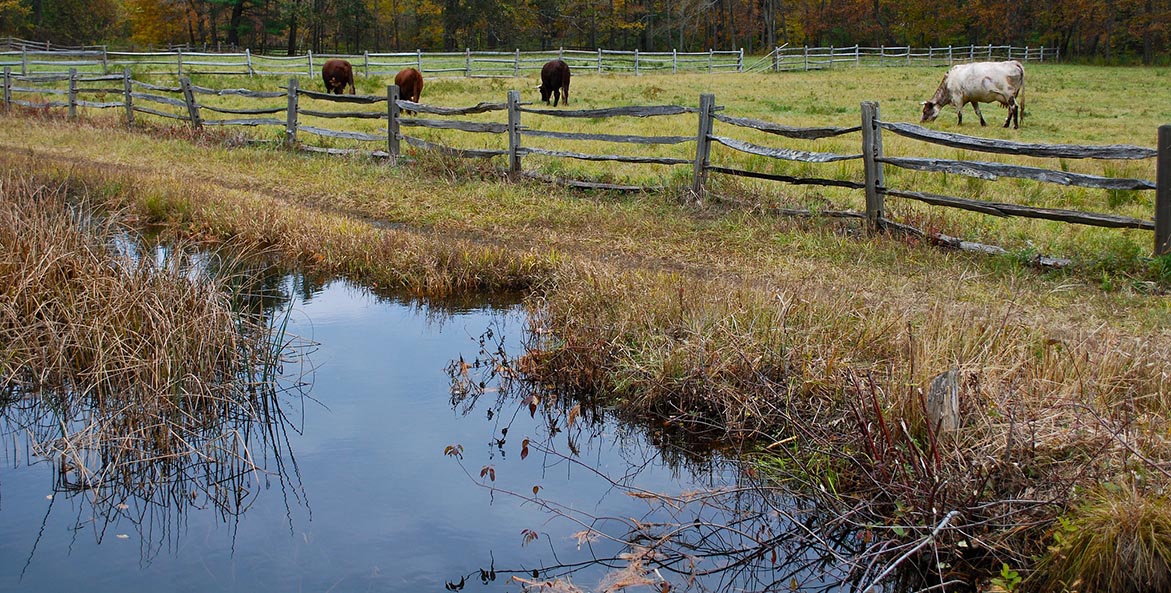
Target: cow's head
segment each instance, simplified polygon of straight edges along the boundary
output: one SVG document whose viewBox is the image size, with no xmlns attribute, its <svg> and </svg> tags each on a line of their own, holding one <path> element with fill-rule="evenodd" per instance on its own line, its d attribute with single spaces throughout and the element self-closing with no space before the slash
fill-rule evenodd
<svg viewBox="0 0 1171 593">
<path fill-rule="evenodd" d="M 543 102 L 548 103 L 552 94 L 553 94 L 554 89 L 543 83 L 537 87 L 540 92 Z"/>
<path fill-rule="evenodd" d="M 924 101 L 922 104 L 922 114 L 921 123 L 934 121 L 939 116 L 942 106 L 933 101 Z"/>
</svg>

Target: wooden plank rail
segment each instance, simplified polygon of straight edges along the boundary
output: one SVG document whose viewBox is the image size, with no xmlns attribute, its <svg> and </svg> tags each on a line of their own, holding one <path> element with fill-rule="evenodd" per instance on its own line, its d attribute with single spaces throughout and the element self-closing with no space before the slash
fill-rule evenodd
<svg viewBox="0 0 1171 593">
<path fill-rule="evenodd" d="M 304 115 L 323 118 L 343 118 L 366 119 L 382 119 L 387 117 L 386 113 L 378 112 L 332 112 L 303 109 L 299 109 L 298 113 Z M 285 110 L 282 107 L 280 111 Z"/>
<path fill-rule="evenodd" d="M 229 108 L 219 107 L 201 104 L 201 109 L 203 109 L 219 113 L 243 115 L 257 115 L 281 113 L 285 112 L 287 108 L 286 106 L 267 108 Z M 303 109 L 301 113 L 306 113 Z"/>
<path fill-rule="evenodd" d="M 822 152 L 812 152 L 790 149 L 765 147 L 746 142 L 724 137 L 712 135 L 710 139 L 728 147 L 745 153 L 785 160 L 812 163 L 824 163 L 862 159 L 862 154 L 846 155 Z"/>
<path fill-rule="evenodd" d="M 1001 177 L 1012 177 L 1065 185 L 1112 190 L 1154 190 L 1155 186 L 1154 182 L 1138 179 L 1114 178 L 1072 173 L 1048 169 L 991 162 L 963 161 L 930 158 L 884 157 L 876 160 L 883 163 L 902 168 L 922 171 L 951 173 L 988 180 L 995 180 Z"/>
<path fill-rule="evenodd" d="M 371 95 L 338 95 L 302 89 L 297 89 L 299 95 L 321 100 L 344 103 L 373 104 L 387 101 L 386 97 Z"/>
<path fill-rule="evenodd" d="M 813 185 L 833 187 L 840 187 L 858 190 L 864 189 L 864 184 L 852 181 L 821 178 L 807 178 L 759 172 L 716 166 L 708 166 L 707 170 L 724 174 L 775 181 L 796 185 Z"/>
<path fill-rule="evenodd" d="M 175 106 L 186 108 L 187 105 L 185 101 L 147 93 L 133 92 L 131 94 L 132 98 L 144 100 Z"/>
<path fill-rule="evenodd" d="M 1108 214 L 1091 213 L 1069 210 L 1032 207 L 1006 203 L 981 201 L 929 193 L 880 188 L 879 192 L 885 195 L 906 198 L 930 204 L 974 211 L 996 216 L 1011 216 L 1053 220 L 1085 225 L 1115 228 L 1128 228 L 1150 230 L 1155 228 L 1155 221 Z"/>
<path fill-rule="evenodd" d="M 482 102 L 470 107 L 456 108 L 434 106 L 417 103 L 405 100 L 399 100 L 397 103 L 401 109 L 436 115 L 447 115 L 445 116 L 475 114 L 496 111 L 507 111 L 507 104 L 503 103 L 492 103 Z"/>
<path fill-rule="evenodd" d="M 359 132 L 345 131 L 339 131 L 303 125 L 298 125 L 298 131 L 302 131 L 325 137 L 338 138 L 363 141 L 386 141 L 386 136 L 382 134 L 371 134 Z"/>
<path fill-rule="evenodd" d="M 398 122 L 402 126 L 414 126 L 438 129 L 451 129 L 469 132 L 503 134 L 509 131 L 508 125 L 499 123 L 489 122 L 472 122 L 456 120 L 452 121 L 411 118 L 403 118 Z"/>
<path fill-rule="evenodd" d="M 201 119 L 201 122 L 205 125 L 232 126 L 236 125 L 243 126 L 278 125 L 284 125 L 285 121 L 280 119 L 272 118 L 243 118 L 241 119 L 228 119 L 224 120 L 212 119 Z M 206 109 L 206 106 L 201 106 L 201 108 Z"/>
<path fill-rule="evenodd" d="M 252 98 L 283 98 L 287 96 L 287 91 L 257 91 L 246 89 L 213 89 L 192 85 L 191 87 L 192 91 L 201 94 L 207 94 L 219 96 L 240 96 Z"/>
<path fill-rule="evenodd" d="M 812 140 L 849 134 L 860 131 L 861 127 L 857 126 L 845 128 L 821 127 L 791 127 L 753 119 L 727 116 L 720 114 L 713 114 L 713 118 L 721 122 L 762 131 L 791 138 Z"/>
<path fill-rule="evenodd" d="M 601 155 L 562 151 L 558 151 L 527 147 L 522 147 L 517 151 L 521 154 L 526 155 L 531 154 L 575 159 L 591 161 L 611 161 L 618 162 L 671 165 L 692 164 L 692 159 L 668 157 L 630 156 L 614 155 Z"/>
<path fill-rule="evenodd" d="M 536 109 L 520 107 L 521 112 L 568 118 L 599 118 L 620 116 L 645 117 L 686 114 L 698 112 L 695 108 L 672 105 L 662 106 L 629 106 L 610 108 L 579 110 Z"/>
<path fill-rule="evenodd" d="M 1104 159 L 1129 160 L 1153 158 L 1157 155 L 1157 150 L 1127 145 L 1084 146 L 1061 144 L 1040 144 L 1024 143 L 998 139 L 982 138 L 936 131 L 912 124 L 881 122 L 881 127 L 901 136 L 949 147 L 983 152 L 1026 156 L 1076 159 Z"/>
<path fill-rule="evenodd" d="M 154 109 L 139 106 L 134 104 L 132 108 L 134 112 L 144 113 L 166 118 L 188 121 L 190 117 L 187 115 L 181 115 L 159 111 Z"/>
<path fill-rule="evenodd" d="M 499 156 L 508 156 L 509 150 L 475 149 L 468 149 L 454 148 L 420 139 L 403 135 L 402 139 L 410 145 L 414 147 L 426 150 L 433 150 L 451 156 L 470 158 L 489 158 Z"/>
</svg>

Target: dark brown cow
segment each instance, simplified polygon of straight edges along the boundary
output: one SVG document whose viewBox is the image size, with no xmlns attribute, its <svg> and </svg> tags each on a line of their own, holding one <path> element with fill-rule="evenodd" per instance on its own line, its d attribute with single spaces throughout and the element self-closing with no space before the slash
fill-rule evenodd
<svg viewBox="0 0 1171 593">
<path fill-rule="evenodd" d="M 541 84 L 538 88 L 541 94 L 542 99 L 547 105 L 551 94 L 553 97 L 553 106 L 557 106 L 559 99 L 568 105 L 568 96 L 570 81 L 570 68 L 563 60 L 551 60 L 544 65 L 541 72 Z"/>
<path fill-rule="evenodd" d="M 418 104 L 424 84 L 422 74 L 415 68 L 409 67 L 401 70 L 395 77 L 395 83 L 399 88 L 399 95 L 401 99 L 413 102 Z M 414 115 L 414 111 L 407 110 L 407 114 Z"/>
<path fill-rule="evenodd" d="M 341 95 L 346 86 L 349 85 L 349 94 L 355 94 L 354 78 L 352 66 L 348 61 L 340 59 L 330 59 L 325 62 L 322 68 L 322 77 L 326 88 L 326 92 Z"/>
</svg>

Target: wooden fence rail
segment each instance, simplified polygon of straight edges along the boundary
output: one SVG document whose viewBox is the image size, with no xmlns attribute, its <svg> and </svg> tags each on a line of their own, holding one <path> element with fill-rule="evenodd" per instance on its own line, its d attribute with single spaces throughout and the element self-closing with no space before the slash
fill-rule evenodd
<svg viewBox="0 0 1171 593">
<path fill-rule="evenodd" d="M 420 149 L 441 151 L 452 156 L 475 158 L 507 157 L 509 174 L 542 178 L 577 187 L 622 190 L 645 190 L 649 188 L 549 177 L 523 171 L 522 162 L 525 156 L 693 167 L 692 192 L 699 201 L 706 197 L 708 176 L 713 173 L 794 184 L 846 188 L 865 192 L 865 217 L 872 229 L 898 225 L 886 218 L 884 199 L 890 197 L 993 215 L 1041 219 L 1086 225 L 1154 231 L 1154 254 L 1171 254 L 1171 124 L 1159 128 L 1157 149 L 1126 145 L 1091 146 L 1025 143 L 940 132 L 912 124 L 882 121 L 877 102 L 863 102 L 859 127 L 797 127 L 723 114 L 713 95 L 701 94 L 699 108 L 676 105 L 625 106 L 599 109 L 563 110 L 533 107 L 521 102 L 519 92 L 510 90 L 505 103 L 482 102 L 468 107 L 441 107 L 402 100 L 397 86 L 388 86 L 386 95 L 335 95 L 300 89 L 294 77 L 283 90 L 213 89 L 193 85 L 187 77 L 180 77 L 177 88 L 133 80 L 127 67 L 120 75 L 82 76 L 73 68 L 65 77 L 66 88 L 31 86 L 44 77 L 22 77 L 3 67 L 3 111 L 8 114 L 14 106 L 39 109 L 65 107 L 73 120 L 79 108 L 125 108 L 127 125 L 133 125 L 136 113 L 184 121 L 193 126 L 284 126 L 286 146 L 334 154 L 365 153 L 399 162 L 401 141 Z M 963 176 L 984 180 L 1011 178 L 1110 191 L 1155 191 L 1154 219 L 986 201 L 887 186 L 884 167 Z M 1017 164 L 886 155 L 881 138 L 884 131 L 920 142 L 977 152 L 1043 158 L 1129 160 L 1158 158 L 1156 181 L 1084 174 Z M 679 116 L 697 114 L 696 136 L 647 136 L 531 129 L 522 125 L 522 115 L 574 119 Z M 862 160 L 864 182 L 772 174 L 712 164 L 711 153 L 715 145 L 733 152 L 812 165 Z M 649 145 L 695 144 L 694 157 L 589 153 L 524 145 L 525 138 Z M 861 133 L 859 154 L 844 154 L 762 145 L 727 135 L 740 128 L 798 140 L 813 140 Z M 410 126 L 507 136 L 507 149 L 473 149 L 448 146 L 403 134 Z M 324 127 L 303 122 L 301 116 L 327 120 L 386 119 L 385 130 L 377 133 Z M 228 108 L 200 103 L 198 96 L 230 96 L 261 100 L 285 99 L 284 104 L 250 108 Z M 382 143 L 386 150 L 316 147 L 304 141 L 304 134 L 352 141 Z M 353 105 L 388 104 L 377 110 L 312 108 L 300 101 Z M 507 111 L 506 122 L 464 120 L 458 116 Z M 78 97 L 86 94 L 119 95 L 121 101 L 86 101 Z M 122 89 L 80 85 L 122 79 Z M 248 116 L 231 119 L 204 119 L 203 112 Z M 716 133 L 715 123 L 728 127 L 728 132 Z M 63 96 L 66 100 L 45 100 L 44 96 Z M 35 96 L 19 100 L 14 94 Z M 404 118 L 403 110 L 415 114 Z"/>
</svg>

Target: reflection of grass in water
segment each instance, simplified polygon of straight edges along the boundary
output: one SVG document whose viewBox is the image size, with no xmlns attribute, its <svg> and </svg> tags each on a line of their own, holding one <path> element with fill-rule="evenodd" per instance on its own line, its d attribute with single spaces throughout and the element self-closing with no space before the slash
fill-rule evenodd
<svg viewBox="0 0 1171 593">
<path fill-rule="evenodd" d="M 145 529 L 167 526 L 170 514 L 157 509 L 213 508 L 225 518 L 245 510 L 274 473 L 284 488 L 290 482 L 285 431 L 289 421 L 280 408 L 281 396 L 301 385 L 282 380 L 281 364 L 298 362 L 296 344 L 284 335 L 284 319 L 271 320 L 248 305 L 248 290 L 256 279 L 212 273 L 208 261 L 181 255 L 157 259 L 149 254 L 125 255 L 112 250 L 118 230 L 113 217 L 92 217 L 85 206 L 71 205 L 65 191 L 11 175 L 0 178 L 0 347 L 0 391 L 4 396 L 4 431 L 26 433 L 32 453 L 56 463 L 56 491 L 88 493 L 82 498 L 93 503 L 99 539 L 112 522 L 125 517 Z"/>
</svg>

